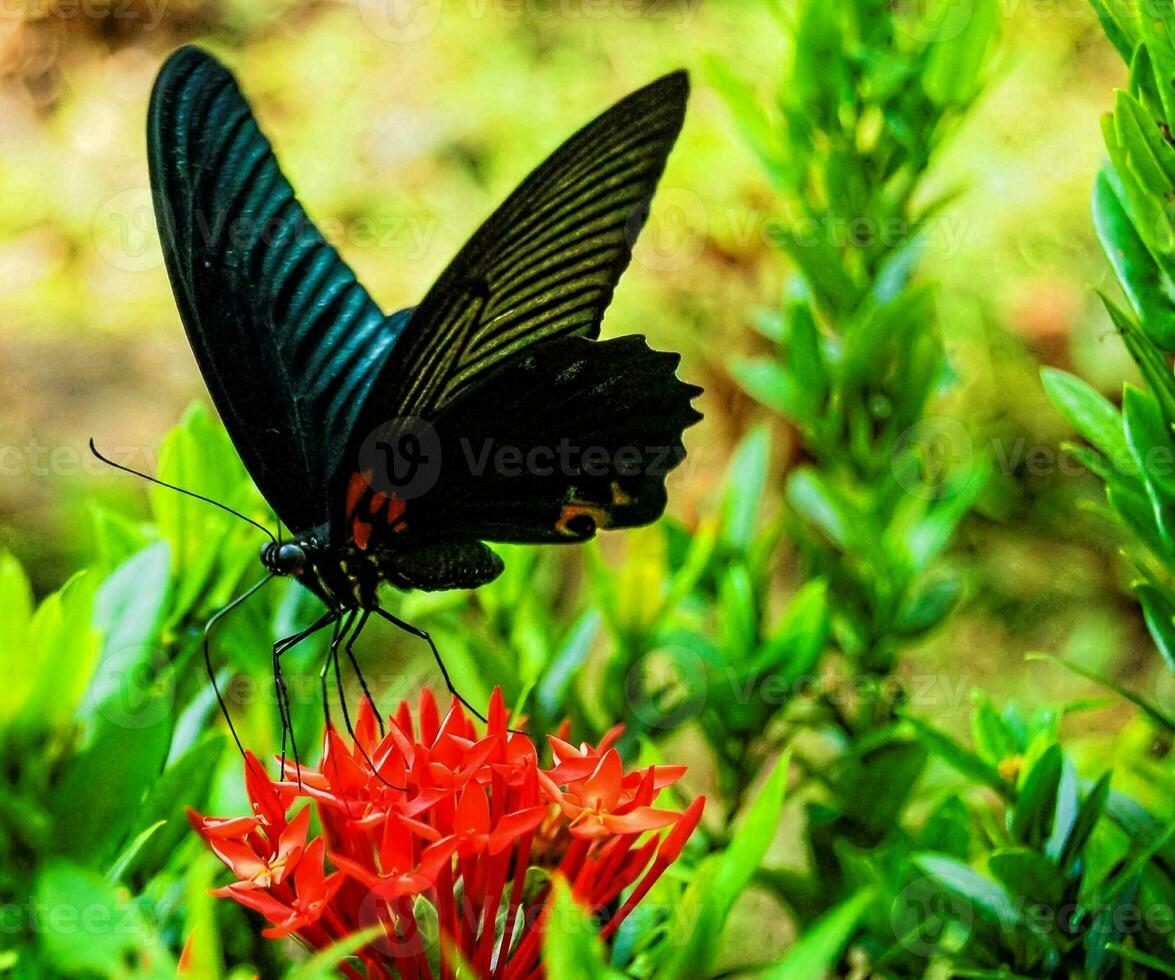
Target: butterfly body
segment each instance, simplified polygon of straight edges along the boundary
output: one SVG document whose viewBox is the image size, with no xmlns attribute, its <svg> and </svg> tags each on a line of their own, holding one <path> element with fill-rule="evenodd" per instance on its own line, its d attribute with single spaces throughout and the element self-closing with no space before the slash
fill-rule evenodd
<svg viewBox="0 0 1175 980">
<path fill-rule="evenodd" d="M 653 351 L 639 335 L 599 340 L 600 322 L 647 213 L 651 196 L 682 122 L 688 86 L 684 73 L 669 75 L 626 98 L 574 135 L 533 172 L 473 236 L 417 306 L 386 316 L 300 206 L 231 73 L 207 52 L 189 46 L 170 56 L 155 85 L 147 127 L 152 188 L 167 267 L 186 332 L 220 415 L 253 479 L 293 538 L 264 548 L 261 561 L 272 574 L 294 576 L 336 613 L 379 609 L 378 586 L 430 590 L 478 587 L 499 575 L 503 563 L 485 542 L 576 543 L 604 528 L 637 526 L 655 520 L 666 507 L 665 476 L 685 455 L 681 432 L 700 418 L 690 402 L 701 390 L 676 378 L 677 355 Z"/>
</svg>

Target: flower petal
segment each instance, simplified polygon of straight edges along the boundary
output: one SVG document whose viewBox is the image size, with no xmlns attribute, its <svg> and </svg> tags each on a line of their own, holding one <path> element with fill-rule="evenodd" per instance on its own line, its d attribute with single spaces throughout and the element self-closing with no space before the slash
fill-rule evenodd
<svg viewBox="0 0 1175 980">
<path fill-rule="evenodd" d="M 619 834 L 634 834 L 662 828 L 676 821 L 680 816 L 679 812 L 646 807 L 638 807 L 630 812 L 622 815 L 604 814 L 600 818 L 603 825 L 609 832 Z"/>
</svg>

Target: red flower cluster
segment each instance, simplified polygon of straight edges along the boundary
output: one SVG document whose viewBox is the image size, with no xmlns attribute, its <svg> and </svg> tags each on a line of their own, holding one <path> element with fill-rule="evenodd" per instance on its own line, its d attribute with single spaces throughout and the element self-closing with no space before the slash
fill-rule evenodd
<svg viewBox="0 0 1175 980">
<path fill-rule="evenodd" d="M 549 739 L 555 765 L 543 770 L 531 738 L 509 729 L 500 691 L 491 698 L 487 734 L 481 739 L 456 700 L 442 719 L 432 692 L 423 692 L 415 724 L 407 703 L 402 703 L 381 738 L 370 702 L 362 704 L 353 745 L 328 727 L 320 768 L 289 769 L 285 780 L 271 781 L 254 755 L 246 758 L 245 778 L 253 816 L 223 819 L 189 813 L 193 826 L 239 880 L 215 892 L 261 913 L 272 924 L 263 934 L 275 938 L 294 934 L 316 950 L 379 923 L 384 934 L 358 951 L 364 973 L 344 963 L 340 968 L 350 978 L 448 978 L 462 961 L 480 976 L 516 980 L 542 977 L 541 949 L 552 876 L 565 878 L 577 900 L 602 920 L 601 937 L 608 939 L 678 855 L 700 819 L 705 798 L 698 798 L 683 812 L 654 808 L 656 794 L 682 777 L 684 766 L 657 766 L 626 774 L 614 745 L 621 729 L 611 730 L 597 746 L 568 744 L 566 728 Z M 289 815 L 298 798 L 313 799 L 324 834 L 307 842 L 311 810 L 306 806 Z"/>
</svg>

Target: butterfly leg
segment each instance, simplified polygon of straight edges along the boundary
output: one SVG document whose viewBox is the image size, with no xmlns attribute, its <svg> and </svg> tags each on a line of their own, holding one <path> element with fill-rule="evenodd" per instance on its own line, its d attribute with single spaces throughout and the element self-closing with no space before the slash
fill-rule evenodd
<svg viewBox="0 0 1175 980">
<path fill-rule="evenodd" d="M 206 623 L 203 630 L 203 656 L 205 668 L 221 711 L 228 725 L 233 738 L 241 755 L 245 756 L 245 751 L 238 735 L 219 687 L 211 661 L 210 644 L 212 631 L 218 622 L 243 603 L 271 580 L 274 576 L 270 574 L 216 612 Z"/>
<path fill-rule="evenodd" d="M 339 614 L 336 610 L 329 610 L 310 626 L 290 636 L 277 641 L 273 645 L 273 653 L 272 660 L 275 688 L 282 728 L 281 759 L 281 779 L 285 778 L 286 756 L 285 752 L 287 733 L 291 744 L 300 785 L 301 778 L 299 754 L 293 729 L 288 689 L 280 665 L 281 656 L 293 649 L 304 640 L 337 621 Z"/>
<path fill-rule="evenodd" d="M 330 714 L 328 677 L 333 667 L 338 696 L 344 717 L 347 731 L 354 744 L 358 746 L 373 771 L 374 767 L 367 755 L 366 751 L 356 738 L 350 719 L 344 690 L 341 684 L 338 656 L 339 649 L 345 637 L 350 633 L 355 621 L 356 610 L 352 609 L 343 613 L 335 622 L 330 644 L 320 672 L 320 678 L 324 723 L 328 731 L 334 730 Z M 353 818 L 349 801 L 344 797 L 344 805 L 349 817 Z M 324 755 L 324 766 L 327 759 Z"/>
<path fill-rule="evenodd" d="M 350 630 L 354 620 L 354 611 L 350 610 L 335 620 L 330 645 L 320 671 L 320 683 L 324 723 L 327 729 L 331 729 L 333 725 L 329 705 L 329 691 L 328 678 L 331 672 L 332 664 L 336 663 L 340 644 Z M 340 698 L 346 715 L 345 701 L 340 690 Z"/>
<path fill-rule="evenodd" d="M 370 610 L 364 609 L 361 613 L 357 626 L 346 642 L 344 648 L 361 686 L 364 695 L 371 705 L 374 711 L 379 728 L 381 739 L 385 733 L 385 726 L 382 714 L 378 709 L 353 650 L 354 644 L 364 629 L 370 617 Z"/>
<path fill-rule="evenodd" d="M 450 694 L 482 721 L 488 723 L 486 717 L 463 696 L 457 690 L 453 684 L 439 651 L 428 632 L 402 620 L 378 606 L 373 608 L 374 612 L 401 630 L 427 642 L 430 648 Z"/>
</svg>

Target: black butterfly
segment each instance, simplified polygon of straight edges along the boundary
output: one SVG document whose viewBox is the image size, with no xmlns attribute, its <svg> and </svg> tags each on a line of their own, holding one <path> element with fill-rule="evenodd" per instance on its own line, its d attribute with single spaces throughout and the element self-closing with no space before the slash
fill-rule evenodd
<svg viewBox="0 0 1175 980">
<path fill-rule="evenodd" d="M 166 264 L 185 329 L 212 398 L 252 478 L 294 539 L 266 544 L 261 559 L 271 575 L 291 575 L 321 598 L 328 610 L 314 625 L 274 646 L 275 681 L 284 696 L 277 658 L 310 633 L 333 625 L 334 666 L 343 639 L 347 653 L 372 612 L 433 644 L 426 633 L 381 610 L 376 589 L 382 580 L 402 589 L 475 588 L 498 576 L 503 562 L 484 542 L 580 543 L 601 528 L 632 527 L 657 519 L 666 505 L 664 475 L 685 456 L 681 432 L 701 417 L 690 404 L 701 390 L 675 378 L 678 355 L 652 351 L 639 335 L 599 341 L 600 324 L 683 119 L 689 84 L 683 71 L 668 75 L 620 101 L 565 142 L 512 193 L 465 245 L 418 306 L 386 316 L 304 212 L 231 73 L 206 51 L 186 46 L 167 59 L 153 91 L 147 128 L 151 184 Z"/>
</svg>

